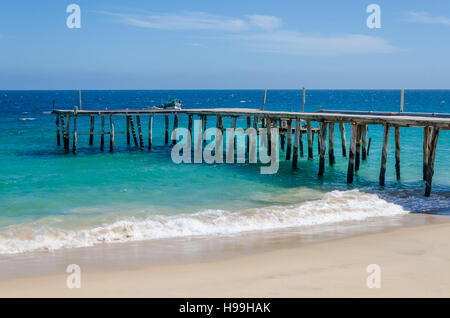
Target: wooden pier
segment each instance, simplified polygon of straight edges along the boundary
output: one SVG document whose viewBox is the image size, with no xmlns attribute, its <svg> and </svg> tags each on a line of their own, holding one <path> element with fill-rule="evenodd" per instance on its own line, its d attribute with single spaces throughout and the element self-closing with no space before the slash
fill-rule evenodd
<svg viewBox="0 0 450 318">
<path fill-rule="evenodd" d="M 334 111 L 301 112 L 267 111 L 263 110 L 239 108 L 219 108 L 174 110 L 144 109 L 134 110 L 130 109 L 116 110 L 80 110 L 76 107 L 72 110 L 64 110 L 54 109 L 52 113 L 56 115 L 56 134 L 58 147 L 62 136 L 64 148 L 69 152 L 69 138 L 71 134 L 73 139 L 72 152 L 77 153 L 77 137 L 81 135 L 89 135 L 89 144 L 93 146 L 93 135 L 101 135 L 100 149 L 104 151 L 104 136 L 109 135 L 109 151 L 114 153 L 115 134 L 127 134 L 127 144 L 131 145 L 131 134 L 135 146 L 144 149 L 144 141 L 142 131 L 142 124 L 148 124 L 148 150 L 152 151 L 154 116 L 164 116 L 165 129 L 164 134 L 165 145 L 169 144 L 169 134 L 174 144 L 176 141 L 175 130 L 178 126 L 179 116 L 183 115 L 188 116 L 188 129 L 192 133 L 193 119 L 195 115 L 202 121 L 197 144 L 200 148 L 204 140 L 204 133 L 208 117 L 216 117 L 216 127 L 224 131 L 223 122 L 224 117 L 231 117 L 231 128 L 237 128 L 237 118 L 245 118 L 247 127 L 243 129 L 252 127 L 251 122 L 253 118 L 253 127 L 258 131 L 262 128 L 280 128 L 281 149 L 285 149 L 286 160 L 292 160 L 292 166 L 295 170 L 298 166 L 298 155 L 304 157 L 303 140 L 303 135 L 307 135 L 307 154 L 309 160 L 313 159 L 313 137 L 317 134 L 319 159 L 319 178 L 325 174 L 325 159 L 328 145 L 328 160 L 330 165 L 335 164 L 334 131 L 335 124 L 339 126 L 340 137 L 342 146 L 342 156 L 348 158 L 347 183 L 352 183 L 355 171 L 359 171 L 361 160 L 366 161 L 369 154 L 370 138 L 367 143 L 367 133 L 369 125 L 382 125 L 384 129 L 379 180 L 380 186 L 384 186 L 387 160 L 389 135 L 391 128 L 394 128 L 395 138 L 395 160 L 396 178 L 400 180 L 400 127 L 423 127 L 423 179 L 425 183 L 425 196 L 430 196 L 439 130 L 450 130 L 450 115 L 429 114 Z M 78 132 L 77 128 L 80 117 L 88 117 L 90 121 L 90 132 Z M 115 131 L 115 121 L 119 117 L 125 117 L 126 125 L 126 132 Z M 96 132 L 94 127 L 95 117 L 101 117 L 101 130 Z M 351 135 L 349 147 L 345 136 L 346 125 L 351 127 Z M 271 137 L 270 130 L 267 131 L 267 146 L 270 153 Z M 174 117 L 172 134 L 170 134 L 169 115 Z M 105 131 L 105 118 L 109 120 L 109 131 Z M 313 123 L 318 124 L 318 128 L 313 126 Z M 247 153 L 249 149 L 247 136 Z M 219 143 L 223 140 L 215 140 Z"/>
</svg>

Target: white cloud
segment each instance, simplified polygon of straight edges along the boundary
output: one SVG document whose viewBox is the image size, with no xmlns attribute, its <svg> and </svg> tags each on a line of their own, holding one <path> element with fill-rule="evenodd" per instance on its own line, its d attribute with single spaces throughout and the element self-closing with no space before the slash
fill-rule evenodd
<svg viewBox="0 0 450 318">
<path fill-rule="evenodd" d="M 432 24 L 437 24 L 450 25 L 450 18 L 449 18 L 442 16 L 434 16 L 429 13 L 425 12 L 408 12 L 407 15 L 407 20 L 411 22 L 421 23 Z"/>
<path fill-rule="evenodd" d="M 253 50 L 283 54 L 317 56 L 322 56 L 356 54 L 385 53 L 391 52 L 397 49 L 381 38 L 357 34 L 351 34 L 336 36 L 307 36 L 298 32 L 282 29 L 282 21 L 279 17 L 254 14 L 246 15 L 242 18 L 234 18 L 215 15 L 203 12 L 185 12 L 170 14 L 127 14 L 98 11 L 97 13 L 116 17 L 119 22 L 139 27 L 166 30 L 198 30 L 221 31 L 220 35 L 215 36 L 214 39 L 226 39 L 243 45 Z"/>
<path fill-rule="evenodd" d="M 397 50 L 382 38 L 356 34 L 329 37 L 317 36 L 306 36 L 297 32 L 280 30 L 272 32 L 249 35 L 238 35 L 227 37 L 230 39 L 242 40 L 251 48 L 255 50 L 276 53 L 304 56 L 330 56 L 354 54 L 387 53 Z"/>
<path fill-rule="evenodd" d="M 262 29 L 267 30 L 271 30 L 279 28 L 282 26 L 282 20 L 274 16 L 256 15 L 248 15 L 246 16 L 248 19 L 250 24 L 254 25 Z"/>
</svg>

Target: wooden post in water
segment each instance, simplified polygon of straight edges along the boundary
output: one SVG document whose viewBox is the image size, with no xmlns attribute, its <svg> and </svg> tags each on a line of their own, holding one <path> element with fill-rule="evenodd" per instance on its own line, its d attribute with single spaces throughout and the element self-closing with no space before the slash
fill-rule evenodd
<svg viewBox="0 0 450 318">
<path fill-rule="evenodd" d="M 101 139 L 100 146 L 102 152 L 104 149 L 104 131 L 105 117 L 106 116 L 102 115 L 101 120 Z"/>
<path fill-rule="evenodd" d="M 78 109 L 82 110 L 82 101 L 81 94 L 81 90 L 79 90 L 79 106 L 80 108 Z"/>
<path fill-rule="evenodd" d="M 333 166 L 335 162 L 334 149 L 334 123 L 329 123 L 329 147 L 328 151 L 329 155 L 329 165 Z"/>
<path fill-rule="evenodd" d="M 306 97 L 305 93 L 305 89 L 303 86 L 302 93 L 302 112 L 304 112 L 305 99 Z"/>
<path fill-rule="evenodd" d="M 176 113 L 174 116 L 173 124 L 172 139 L 172 143 L 174 146 L 177 142 L 177 136 L 176 131 L 178 127 L 178 116 Z M 205 118 L 205 116 L 202 116 L 203 121 Z"/>
<path fill-rule="evenodd" d="M 92 146 L 93 144 L 94 133 L 94 129 L 95 117 L 91 115 L 90 120 L 90 131 L 89 146 Z"/>
<path fill-rule="evenodd" d="M 430 196 L 431 192 L 432 179 L 434 172 L 434 166 L 436 151 L 437 144 L 439 133 L 439 128 L 435 127 L 434 127 L 432 131 L 431 136 L 429 154 L 428 163 L 426 173 L 426 178 L 425 182 L 426 182 L 425 196 L 428 197 Z"/>
<path fill-rule="evenodd" d="M 307 122 L 307 132 L 308 150 L 308 159 L 311 160 L 313 159 L 313 138 L 311 122 L 309 119 Z"/>
<path fill-rule="evenodd" d="M 294 120 L 290 119 L 288 121 L 288 132 L 287 141 L 286 156 L 286 160 L 290 160 L 291 159 L 292 143 L 292 137 L 293 121 Z"/>
<path fill-rule="evenodd" d="M 300 127 L 301 129 L 300 119 L 297 118 L 296 121 L 296 128 L 294 138 L 293 154 L 292 163 L 292 169 L 297 169 L 298 165 L 298 151 L 299 137 Z"/>
<path fill-rule="evenodd" d="M 153 120 L 153 115 L 151 115 L 149 116 L 148 133 L 148 150 L 151 151 L 152 151 L 152 136 Z"/>
<path fill-rule="evenodd" d="M 357 125 L 356 147 L 355 160 L 355 171 L 359 171 L 361 155 L 361 141 L 362 131 L 362 127 L 361 125 Z"/>
<path fill-rule="evenodd" d="M 130 123 L 131 129 L 134 141 L 136 148 L 138 145 L 138 143 L 135 130 L 134 124 L 132 116 L 131 115 L 129 119 Z"/>
<path fill-rule="evenodd" d="M 345 128 L 345 124 L 343 123 L 339 123 L 340 134 L 342 147 L 342 153 L 343 157 L 346 157 L 347 155 L 347 147 L 346 143 Z"/>
<path fill-rule="evenodd" d="M 428 166 L 428 162 L 430 146 L 431 127 L 427 126 L 428 127 L 424 127 L 423 149 L 423 179 L 425 182 L 426 178 L 426 175 Z"/>
<path fill-rule="evenodd" d="M 267 89 L 264 90 L 263 101 L 261 110 L 264 110 L 264 108 L 266 101 Z"/>
<path fill-rule="evenodd" d="M 217 115 L 217 120 L 216 127 L 221 133 L 216 136 L 216 141 L 215 150 L 217 154 L 219 150 L 223 145 L 223 133 L 222 135 L 223 129 L 223 119 L 221 115 Z"/>
<path fill-rule="evenodd" d="M 271 118 L 267 118 L 267 127 L 266 125 L 267 133 L 267 143 L 268 141 L 267 147 L 268 151 L 268 155 L 271 156 L 271 150 L 272 152 L 271 145 L 272 137 L 271 130 L 272 126 L 272 122 Z"/>
<path fill-rule="evenodd" d="M 325 163 L 326 145 L 327 129 L 327 125 L 325 122 L 321 122 L 320 125 L 320 154 L 319 169 L 318 176 L 321 177 L 324 175 Z"/>
<path fill-rule="evenodd" d="M 357 129 L 357 125 L 355 124 L 351 124 L 351 136 L 349 154 L 348 166 L 347 175 L 347 184 L 349 184 L 353 183 L 354 174 L 355 156 L 356 149 Z"/>
<path fill-rule="evenodd" d="M 57 146 L 60 146 L 60 116 L 58 113 L 56 116 L 56 132 Z"/>
<path fill-rule="evenodd" d="M 204 143 L 206 140 L 206 136 L 207 122 L 207 116 L 205 115 L 203 115 L 203 139 Z"/>
<path fill-rule="evenodd" d="M 400 128 L 397 126 L 395 126 L 395 160 L 396 178 L 398 180 L 400 180 Z"/>
<path fill-rule="evenodd" d="M 126 129 L 127 141 L 127 145 L 130 145 L 130 138 L 131 140 L 130 135 L 130 116 L 127 115 L 126 118 Z"/>
<path fill-rule="evenodd" d="M 72 149 L 74 154 L 78 153 L 77 152 L 77 115 L 78 107 L 75 106 L 74 111 L 74 120 L 73 137 L 73 149 Z"/>
<path fill-rule="evenodd" d="M 114 152 L 114 139 L 115 135 L 114 130 L 114 125 L 113 116 L 111 113 L 110 118 L 110 152 Z"/>
<path fill-rule="evenodd" d="M 237 125 L 236 127 L 237 123 L 237 117 L 233 116 L 231 120 L 231 125 L 234 130 L 233 135 L 233 146 L 234 148 L 232 149 L 236 150 L 237 148 L 236 143 L 237 145 L 236 139 L 235 132 Z"/>
<path fill-rule="evenodd" d="M 385 175 L 386 167 L 387 155 L 389 136 L 390 126 L 389 124 L 385 124 L 383 139 L 383 144 L 382 153 L 381 164 L 379 180 L 379 184 L 382 186 L 386 185 L 385 184 Z"/>
<path fill-rule="evenodd" d="M 203 118 L 204 117 L 200 116 L 200 123 L 198 126 L 198 130 L 197 143 L 196 147 L 197 146 L 196 152 L 194 154 L 194 163 L 201 163 L 202 154 L 203 146 L 203 134 L 202 129 L 203 131 L 203 122 L 202 124 Z M 199 158 L 198 156 L 197 158 L 196 154 L 200 154 Z"/>
<path fill-rule="evenodd" d="M 280 119 L 278 120 L 279 124 L 279 128 L 280 142 L 280 147 L 283 151 L 285 148 L 285 140 L 286 138 L 285 134 L 281 134 L 282 126 L 282 120 Z"/>
<path fill-rule="evenodd" d="M 165 144 L 167 145 L 169 142 L 169 120 L 168 115 L 165 115 Z"/>
<path fill-rule="evenodd" d="M 71 120 L 70 115 L 66 115 L 66 151 L 69 151 L 70 133 L 70 122 Z"/>
<path fill-rule="evenodd" d="M 189 151 L 192 151 L 192 141 L 193 123 L 193 115 L 189 114 L 188 117 L 188 129 L 189 133 L 188 144 Z"/>
<path fill-rule="evenodd" d="M 366 162 L 368 153 L 367 150 L 367 136 L 368 126 L 366 125 L 361 125 L 361 129 L 362 129 L 361 133 L 362 133 L 361 137 L 362 155 L 361 160 Z"/>
<path fill-rule="evenodd" d="M 400 108 L 400 112 L 403 112 L 404 110 L 404 89 L 401 89 L 401 101 Z"/>
<path fill-rule="evenodd" d="M 61 122 L 61 130 L 63 141 L 63 145 L 65 150 L 67 150 L 66 137 L 66 132 L 65 127 L 64 116 L 62 115 L 60 116 Z"/>
<path fill-rule="evenodd" d="M 302 123 L 300 119 L 299 118 L 300 126 L 299 137 L 299 141 L 300 157 L 304 158 L 302 157 L 304 157 L 304 153 L 303 138 L 302 126 L 301 122 Z"/>
<path fill-rule="evenodd" d="M 145 148 L 144 147 L 143 137 L 141 125 L 140 116 L 138 115 L 137 114 L 136 119 L 138 128 L 139 140 L 139 144 L 141 149 Z"/>
<path fill-rule="evenodd" d="M 246 152 L 249 153 L 250 143 L 250 137 L 248 134 L 246 137 Z M 251 117 L 246 117 L 247 127 L 247 129 L 251 128 Z"/>
</svg>

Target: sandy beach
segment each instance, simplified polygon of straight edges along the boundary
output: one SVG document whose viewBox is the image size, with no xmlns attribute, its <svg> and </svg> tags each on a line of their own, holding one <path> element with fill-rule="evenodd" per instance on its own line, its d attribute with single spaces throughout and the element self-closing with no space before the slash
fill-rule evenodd
<svg viewBox="0 0 450 318">
<path fill-rule="evenodd" d="M 399 228 L 386 232 L 356 236 L 342 239 L 305 245 L 297 248 L 284 249 L 222 260 L 184 264 L 147 267 L 135 270 L 125 270 L 101 272 L 81 272 L 81 289 L 70 289 L 66 287 L 67 274 L 5 280 L 0 282 L 0 297 L 7 297 L 170 297 L 450 297 L 450 250 L 447 245 L 450 240 L 450 222 L 405 228 Z M 381 288 L 367 288 L 366 281 L 369 275 L 366 271 L 369 264 L 378 264 L 381 269 Z"/>
</svg>

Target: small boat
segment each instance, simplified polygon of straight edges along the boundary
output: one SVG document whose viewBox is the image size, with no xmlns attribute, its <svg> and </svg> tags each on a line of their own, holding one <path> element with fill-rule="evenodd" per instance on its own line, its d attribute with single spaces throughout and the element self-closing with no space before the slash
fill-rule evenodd
<svg viewBox="0 0 450 318">
<path fill-rule="evenodd" d="M 182 106 L 182 103 L 180 99 L 169 99 L 167 103 L 163 104 L 160 106 L 154 106 L 153 109 L 170 109 L 181 110 Z"/>
</svg>

